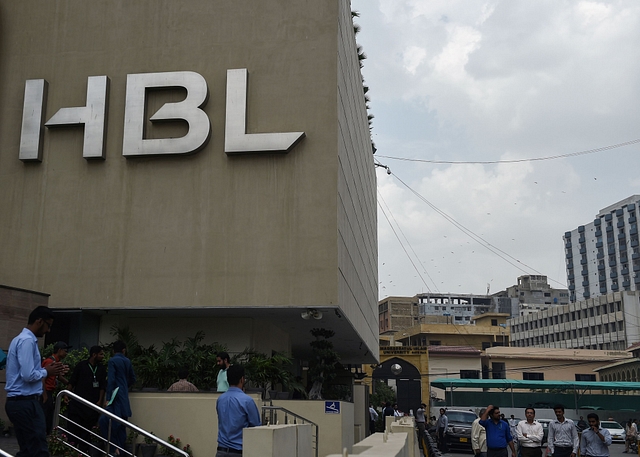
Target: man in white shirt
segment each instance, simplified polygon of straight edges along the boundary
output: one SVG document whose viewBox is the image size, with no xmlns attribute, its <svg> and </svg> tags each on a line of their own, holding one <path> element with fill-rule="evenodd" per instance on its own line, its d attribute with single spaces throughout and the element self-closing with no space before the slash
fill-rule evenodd
<svg viewBox="0 0 640 457">
<path fill-rule="evenodd" d="M 535 420 L 535 409 L 531 407 L 525 408 L 525 414 L 526 420 L 520 421 L 517 426 L 516 429 L 517 438 L 520 446 L 520 450 L 522 457 L 541 457 L 541 445 L 544 434 L 542 425 Z"/>
<path fill-rule="evenodd" d="M 577 430 L 573 421 L 564 417 L 564 405 L 555 405 L 554 410 L 557 419 L 549 423 L 548 444 L 549 454 L 555 457 L 576 457 L 579 442 Z"/>
<path fill-rule="evenodd" d="M 472 450 L 477 457 L 487 457 L 486 431 L 485 427 L 484 427 L 479 424 L 480 418 L 479 416 L 472 424 L 471 437 Z M 485 412 L 487 408 L 482 408 L 479 413 L 481 417 Z"/>
</svg>

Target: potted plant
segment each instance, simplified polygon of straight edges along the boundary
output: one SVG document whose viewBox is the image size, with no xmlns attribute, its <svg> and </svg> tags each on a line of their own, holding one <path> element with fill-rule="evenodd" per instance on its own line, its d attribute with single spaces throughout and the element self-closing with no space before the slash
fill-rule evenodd
<svg viewBox="0 0 640 457">
<path fill-rule="evenodd" d="M 188 456 L 193 456 L 193 453 L 191 449 L 189 444 L 183 447 L 180 438 L 176 438 L 172 435 L 170 435 L 167 440 L 167 442 L 178 449 L 182 449 L 190 455 Z M 161 445 L 159 451 L 158 457 L 179 457 L 180 455 L 172 449 L 166 446 Z"/>
<path fill-rule="evenodd" d="M 156 442 L 152 438 L 145 436 L 143 440 L 144 442 L 139 444 L 138 451 L 138 455 L 141 457 L 153 457 L 155 454 L 158 446 Z M 150 432 L 152 436 L 154 432 Z"/>
</svg>

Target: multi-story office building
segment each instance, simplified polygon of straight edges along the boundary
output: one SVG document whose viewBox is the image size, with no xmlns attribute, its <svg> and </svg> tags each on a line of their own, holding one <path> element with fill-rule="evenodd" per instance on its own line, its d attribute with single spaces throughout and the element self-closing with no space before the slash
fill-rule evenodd
<svg viewBox="0 0 640 457">
<path fill-rule="evenodd" d="M 512 346 L 525 347 L 544 347 L 613 350 L 623 350 L 640 340 L 640 293 L 633 291 L 621 291 L 565 305 L 555 306 L 537 313 L 518 317 L 509 320 Z"/>
<path fill-rule="evenodd" d="M 372 363 L 378 360 L 376 182 L 365 96 L 349 0 L 213 2 L 207 0 L 104 2 L 65 0 L 44 3 L 1 0 L 0 145 L 0 285 L 45 293 L 58 316 L 49 338 L 63 339 L 75 346 L 112 342 L 111 327 L 128 327 L 145 346 L 175 337 L 182 340 L 203 329 L 207 343 L 217 341 L 235 352 L 250 346 L 266 353 L 285 351 L 302 361 L 310 354 L 311 329 L 321 327 L 335 330 L 333 342 L 344 363 Z"/>
<path fill-rule="evenodd" d="M 637 218 L 640 201 L 640 195 L 635 195 L 601 210 L 592 222 L 564 234 L 568 286 L 571 302 L 588 298 L 594 298 L 607 293 L 619 291 L 636 291 L 640 282 L 640 253 Z"/>
</svg>

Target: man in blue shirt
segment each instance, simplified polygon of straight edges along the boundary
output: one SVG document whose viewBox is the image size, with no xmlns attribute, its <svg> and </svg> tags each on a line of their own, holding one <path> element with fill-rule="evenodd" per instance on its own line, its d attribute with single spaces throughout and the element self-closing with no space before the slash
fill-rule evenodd
<svg viewBox="0 0 640 457">
<path fill-rule="evenodd" d="M 514 457 L 516 452 L 509 426 L 507 422 L 500 419 L 500 410 L 498 406 L 488 405 L 486 409 L 480 418 L 479 424 L 486 429 L 487 457 L 508 457 L 507 445 L 509 446 Z"/>
<path fill-rule="evenodd" d="M 19 455 L 38 457 L 49 457 L 46 436 L 46 421 L 40 401 L 43 390 L 43 379 L 50 375 L 55 376 L 68 372 L 68 367 L 60 362 L 54 362 L 42 368 L 37 338 L 41 337 L 48 333 L 53 323 L 53 313 L 47 306 L 39 306 L 30 313 L 27 327 L 11 342 L 8 353 L 6 369 L 6 384 L 7 400 L 5 406 L 5 411 L 9 419 L 13 423 L 16 436 L 20 449 Z"/>
<path fill-rule="evenodd" d="M 242 432 L 244 428 L 260 426 L 261 422 L 259 411 L 253 399 L 243 392 L 245 382 L 243 366 L 237 365 L 231 365 L 226 369 L 229 389 L 219 397 L 216 406 L 218 418 L 218 444 L 216 457 L 236 457 L 242 454 Z"/>
<path fill-rule="evenodd" d="M 583 431 L 580 442 L 580 452 L 581 456 L 590 457 L 609 457 L 609 447 L 613 441 L 609 430 L 600 426 L 599 416 L 595 413 L 591 413 L 586 416 L 589 423 L 589 428 Z"/>
<path fill-rule="evenodd" d="M 134 385 L 137 380 L 130 361 L 126 356 L 126 346 L 123 341 L 119 340 L 113 344 L 114 356 L 109 359 L 107 374 L 106 402 L 112 402 L 106 406 L 107 411 L 125 420 L 132 416 L 128 393 L 130 387 Z M 111 425 L 111 441 L 120 448 L 123 448 L 126 440 L 126 428 L 123 424 L 113 421 Z M 109 421 L 106 416 L 102 416 L 99 422 L 102 434 L 106 438 L 108 434 Z M 117 392 L 114 398 L 114 391 Z"/>
</svg>

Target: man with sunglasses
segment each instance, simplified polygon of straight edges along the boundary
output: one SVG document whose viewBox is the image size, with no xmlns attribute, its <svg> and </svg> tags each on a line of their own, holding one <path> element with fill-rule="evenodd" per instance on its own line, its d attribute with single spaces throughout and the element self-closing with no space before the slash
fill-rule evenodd
<svg viewBox="0 0 640 457">
<path fill-rule="evenodd" d="M 19 455 L 40 456 L 49 456 L 46 435 L 46 421 L 40 401 L 43 390 L 43 379 L 50 375 L 58 376 L 67 372 L 69 368 L 58 361 L 49 364 L 46 368 L 41 368 L 41 358 L 38 346 L 38 338 L 49 332 L 53 322 L 53 313 L 47 306 L 39 306 L 32 311 L 28 319 L 28 324 L 19 335 L 14 338 L 10 345 L 7 359 L 5 388 L 7 395 L 5 410 L 7 416 L 14 426 L 15 433 L 20 449 Z"/>
</svg>

